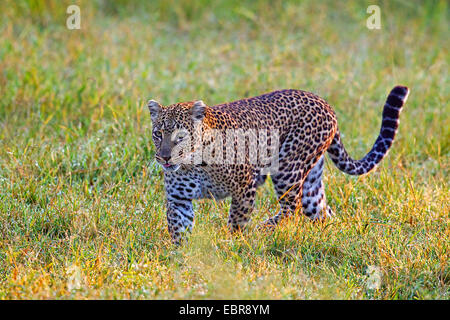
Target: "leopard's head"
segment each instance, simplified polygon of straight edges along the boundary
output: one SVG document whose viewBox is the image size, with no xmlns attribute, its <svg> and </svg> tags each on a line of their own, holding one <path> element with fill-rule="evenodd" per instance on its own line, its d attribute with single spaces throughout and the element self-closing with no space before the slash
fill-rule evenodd
<svg viewBox="0 0 450 320">
<path fill-rule="evenodd" d="M 152 138 L 156 149 L 155 158 L 165 171 L 177 171 L 192 149 L 192 142 L 194 138 L 196 128 L 201 124 L 205 115 L 206 107 L 202 100 L 173 104 L 165 107 L 154 100 L 148 100 L 148 107 L 150 111 L 152 123 Z"/>
</svg>

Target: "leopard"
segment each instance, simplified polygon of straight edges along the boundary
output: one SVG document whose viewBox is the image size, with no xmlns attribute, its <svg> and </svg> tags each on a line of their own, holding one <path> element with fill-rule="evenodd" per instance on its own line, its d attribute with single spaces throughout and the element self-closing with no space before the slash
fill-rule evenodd
<svg viewBox="0 0 450 320">
<path fill-rule="evenodd" d="M 202 99 L 176 103 L 165 106 L 153 99 L 148 101 L 147 105 L 150 112 L 152 137 L 155 148 L 155 160 L 163 169 L 165 196 L 165 208 L 169 235 L 173 244 L 180 245 L 191 231 L 194 225 L 194 214 L 193 199 L 211 199 L 220 200 L 231 198 L 227 224 L 232 233 L 244 229 L 248 223 L 255 203 L 256 191 L 270 176 L 277 198 L 277 212 L 260 225 L 273 228 L 283 219 L 300 213 L 314 221 L 321 221 L 335 216 L 326 199 L 323 179 L 325 152 L 339 170 L 350 175 L 363 175 L 373 170 L 388 153 L 398 130 L 400 114 L 410 92 L 408 87 L 398 84 L 389 93 L 384 105 L 381 118 L 381 127 L 377 138 L 369 152 L 359 160 L 352 159 L 345 149 L 337 123 L 337 117 L 332 107 L 322 98 L 311 92 L 294 89 L 279 90 L 240 100 L 209 106 Z M 265 170 L 246 155 L 240 161 L 221 163 L 204 160 L 200 155 L 196 161 L 182 161 L 192 156 L 197 147 L 207 146 L 215 138 L 203 139 L 215 130 L 221 132 L 229 130 L 264 130 L 277 133 L 277 144 L 273 143 L 277 162 L 275 170 Z M 196 144 L 186 137 L 195 136 L 200 137 Z"/>
</svg>

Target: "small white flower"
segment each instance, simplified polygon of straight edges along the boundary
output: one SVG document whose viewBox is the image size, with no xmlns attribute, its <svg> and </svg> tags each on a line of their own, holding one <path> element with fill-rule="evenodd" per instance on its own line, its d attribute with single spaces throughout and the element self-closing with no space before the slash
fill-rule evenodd
<svg viewBox="0 0 450 320">
<path fill-rule="evenodd" d="M 368 266 L 366 272 L 366 273 L 368 277 L 366 281 L 366 288 L 372 290 L 376 290 L 380 289 L 382 278 L 381 271 L 379 267 L 377 266 Z"/>
<path fill-rule="evenodd" d="M 76 265 L 72 264 L 66 269 L 66 273 L 68 278 L 67 283 L 67 287 L 69 291 L 82 289 L 81 288 L 81 282 L 82 278 L 81 269 Z"/>
</svg>

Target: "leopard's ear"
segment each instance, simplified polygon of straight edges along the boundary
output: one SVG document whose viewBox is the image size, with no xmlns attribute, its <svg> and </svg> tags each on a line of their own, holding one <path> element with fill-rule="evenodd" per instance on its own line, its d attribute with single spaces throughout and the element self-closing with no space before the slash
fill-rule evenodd
<svg viewBox="0 0 450 320">
<path fill-rule="evenodd" d="M 162 109 L 162 107 L 157 101 L 153 100 L 149 100 L 147 104 L 148 107 L 150 112 L 152 121 L 155 121 L 157 118 Z"/>
<path fill-rule="evenodd" d="M 190 110 L 192 118 L 195 121 L 202 121 L 205 115 L 205 112 L 206 106 L 202 100 L 198 100 L 196 101 L 195 101 L 191 109 Z"/>
</svg>

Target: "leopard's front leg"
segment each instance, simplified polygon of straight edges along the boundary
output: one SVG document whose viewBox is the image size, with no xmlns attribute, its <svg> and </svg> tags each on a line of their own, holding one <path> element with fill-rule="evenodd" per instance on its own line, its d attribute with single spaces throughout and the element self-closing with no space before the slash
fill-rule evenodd
<svg viewBox="0 0 450 320">
<path fill-rule="evenodd" d="M 234 232 L 243 228 L 249 222 L 251 213 L 254 205 L 256 193 L 256 186 L 253 182 L 251 185 L 241 189 L 233 194 L 232 197 L 231 207 L 229 212 L 228 225 L 231 231 Z"/>
<path fill-rule="evenodd" d="M 168 230 L 174 244 L 179 245 L 182 240 L 184 235 L 192 230 L 193 224 L 194 215 L 192 201 L 191 199 L 181 197 L 176 195 L 172 195 L 168 194 L 166 206 L 167 210 L 167 214 Z"/>
<path fill-rule="evenodd" d="M 184 234 L 185 234 L 191 231 L 194 223 L 194 214 L 192 200 L 199 198 L 201 191 L 199 183 L 195 172 L 180 170 L 173 172 L 165 172 L 164 176 L 166 195 L 166 205 L 168 226 L 168 230 L 174 244 L 180 244 Z"/>
</svg>

